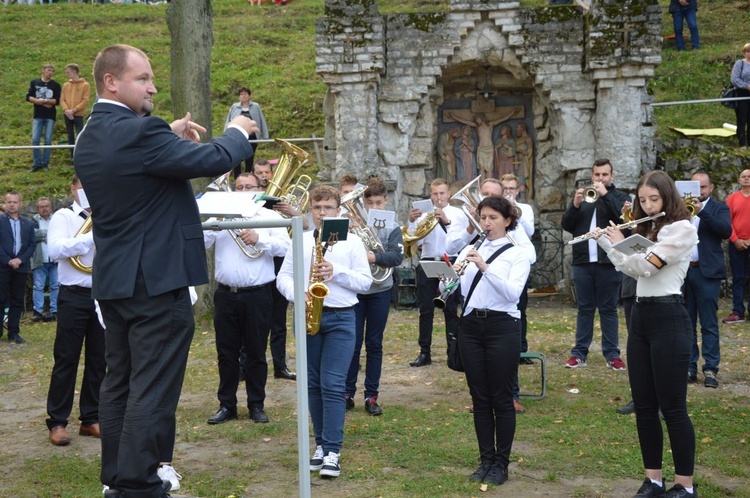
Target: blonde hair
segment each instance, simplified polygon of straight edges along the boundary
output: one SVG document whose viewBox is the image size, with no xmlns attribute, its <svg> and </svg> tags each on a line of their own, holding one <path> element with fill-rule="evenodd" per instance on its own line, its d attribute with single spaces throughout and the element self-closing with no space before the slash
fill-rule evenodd
<svg viewBox="0 0 750 498">
<path fill-rule="evenodd" d="M 750 43 L 746 43 L 743 47 L 743 53 L 750 51 Z"/>
</svg>

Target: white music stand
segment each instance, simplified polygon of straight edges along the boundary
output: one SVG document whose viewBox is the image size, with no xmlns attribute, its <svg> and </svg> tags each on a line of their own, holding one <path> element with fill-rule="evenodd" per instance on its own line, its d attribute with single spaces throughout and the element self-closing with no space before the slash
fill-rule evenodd
<svg viewBox="0 0 750 498">
<path fill-rule="evenodd" d="M 445 282 L 459 277 L 458 276 L 452 265 L 448 265 L 445 261 L 421 260 L 419 263 L 428 278 L 438 278 L 440 281 Z"/>
</svg>

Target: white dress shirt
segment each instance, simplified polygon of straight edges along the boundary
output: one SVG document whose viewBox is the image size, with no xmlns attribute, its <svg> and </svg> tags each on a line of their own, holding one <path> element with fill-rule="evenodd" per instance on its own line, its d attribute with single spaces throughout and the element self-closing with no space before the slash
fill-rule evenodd
<svg viewBox="0 0 750 498">
<path fill-rule="evenodd" d="M 450 254 L 459 252 L 469 244 L 477 236 L 476 231 L 470 234 L 466 231 L 470 222 L 465 214 L 459 210 L 459 214 L 449 227 L 446 239 L 446 252 L 453 251 Z M 522 249 L 526 255 L 530 265 L 536 263 L 536 250 L 529 237 L 519 223 L 516 228 L 508 233 L 516 243 L 516 245 Z"/>
<path fill-rule="evenodd" d="M 697 231 L 689 220 L 682 220 L 660 228 L 656 243 L 648 248 L 648 253 L 653 253 L 666 263 L 660 270 L 646 259 L 647 254 L 638 254 L 626 255 L 613 248 L 611 242 L 604 237 L 600 237 L 597 242 L 607 253 L 610 260 L 618 270 L 637 279 L 636 295 L 640 297 L 650 297 L 674 295 L 680 295 L 682 285 L 688 269 L 692 251 L 698 242 Z"/>
<path fill-rule="evenodd" d="M 355 305 L 358 301 L 357 294 L 368 290 L 372 282 L 372 278 L 365 248 L 361 238 L 349 232 L 346 241 L 340 241 L 329 247 L 328 251 L 324 253 L 323 259 L 331 263 L 333 267 L 333 275 L 331 280 L 324 282 L 329 290 L 329 294 L 324 300 L 324 306 L 336 308 L 343 308 Z M 293 261 L 293 249 L 289 249 L 277 277 L 276 285 L 281 294 L 290 302 L 294 302 Z M 303 233 L 304 253 L 304 274 L 306 278 L 305 290 L 308 289 L 314 243 L 313 230 Z"/>
<path fill-rule="evenodd" d="M 530 264 L 525 250 L 521 247 L 516 245 L 508 249 L 492 261 L 478 283 L 471 296 L 470 302 L 465 303 L 465 314 L 469 313 L 474 309 L 484 309 L 505 312 L 516 318 L 520 318 L 520 313 L 518 309 L 518 301 L 525 286 L 530 272 Z M 492 241 L 487 240 L 479 247 L 478 252 L 486 262 L 496 250 L 509 243 L 507 236 Z M 460 279 L 462 293 L 465 298 L 478 271 L 476 264 L 469 263 Z M 461 260 L 471 250 L 473 246 L 466 246 L 457 259 Z"/>
<path fill-rule="evenodd" d="M 47 248 L 50 259 L 58 262 L 58 282 L 62 285 L 73 285 L 90 288 L 92 284 L 92 275 L 80 271 L 74 268 L 68 259 L 79 255 L 82 265 L 92 265 L 95 252 L 93 230 L 76 237 L 77 233 L 84 222 L 84 218 L 79 215 L 86 212 L 75 201 L 71 207 L 57 210 L 51 218 L 47 231 Z"/>
<path fill-rule="evenodd" d="M 432 259 L 441 258 L 445 254 L 451 257 L 456 256 L 460 248 L 453 250 L 446 249 L 446 240 L 447 232 L 464 213 L 458 208 L 449 205 L 443 208 L 443 211 L 451 222 L 451 224 L 445 227 L 446 231 L 438 224 L 429 234 L 418 242 L 422 249 L 422 259 Z M 417 225 L 430 213 L 423 213 L 417 220 L 409 223 L 408 229 L 408 233 L 413 235 Z"/>
<path fill-rule="evenodd" d="M 275 279 L 273 257 L 284 257 L 291 246 L 291 242 L 287 230 L 281 227 L 253 229 L 258 233 L 258 241 L 254 246 L 257 251 L 264 251 L 260 257 L 253 259 L 246 256 L 231 236 L 229 230 L 211 231 L 204 231 L 204 242 L 207 249 L 215 244 L 215 277 L 217 282 L 226 286 L 249 287 L 267 284 Z M 278 213 L 262 207 L 251 219 L 256 220 L 282 219 Z M 248 247 L 248 251 L 252 253 L 252 249 Z"/>
</svg>

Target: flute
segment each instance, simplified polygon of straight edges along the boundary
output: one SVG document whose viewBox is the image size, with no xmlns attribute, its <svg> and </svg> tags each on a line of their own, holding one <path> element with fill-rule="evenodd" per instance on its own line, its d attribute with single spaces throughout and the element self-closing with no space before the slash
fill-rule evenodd
<svg viewBox="0 0 750 498">
<path fill-rule="evenodd" d="M 462 276 L 470 262 L 465 258 L 459 262 L 458 261 L 459 267 L 456 271 L 457 277 L 449 280 L 445 283 L 443 292 L 437 297 L 433 299 L 434 306 L 439 309 L 444 309 L 446 306 L 446 302 L 450 294 L 457 288 L 459 279 Z M 477 250 L 487 238 L 488 234 L 487 232 L 483 232 L 473 246 L 473 250 Z"/>
<path fill-rule="evenodd" d="M 645 217 L 614 226 L 619 230 L 622 230 L 631 228 L 641 223 L 665 216 L 665 212 L 661 212 L 654 215 Z M 575 244 L 581 242 L 586 241 L 592 238 L 598 237 L 605 234 L 608 228 L 604 228 L 597 230 L 576 237 L 568 242 L 569 245 Z"/>
</svg>

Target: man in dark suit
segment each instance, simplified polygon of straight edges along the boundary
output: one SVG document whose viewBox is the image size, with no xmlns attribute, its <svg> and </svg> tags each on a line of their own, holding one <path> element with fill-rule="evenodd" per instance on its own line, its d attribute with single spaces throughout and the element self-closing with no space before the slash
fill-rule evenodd
<svg viewBox="0 0 750 498">
<path fill-rule="evenodd" d="M 722 241 L 730 236 L 732 232 L 730 211 L 726 204 L 711 197 L 714 186 L 711 181 L 708 173 L 701 171 L 694 173 L 691 180 L 700 182 L 700 202 L 692 201 L 697 214 L 692 218 L 692 223 L 697 226 L 699 243 L 691 256 L 691 261 L 685 281 L 684 292 L 688 312 L 691 318 L 693 330 L 693 345 L 688 375 L 688 382 L 697 382 L 697 364 L 700 357 L 697 340 L 696 318 L 700 319 L 702 343 L 704 387 L 717 388 L 719 384 L 716 376 L 719 370 L 720 353 L 718 315 L 718 298 L 722 279 L 727 278 Z"/>
<path fill-rule="evenodd" d="M 34 223 L 30 220 L 20 216 L 22 197 L 20 193 L 12 191 L 5 194 L 5 212 L 0 217 L 0 325 L 5 320 L 5 305 L 9 303 L 8 324 L 8 341 L 21 344 L 26 342 L 20 335 L 20 319 L 24 306 L 24 299 L 27 279 L 30 273 L 30 259 L 34 254 L 36 246 Z M 0 336 L 3 334 L 0 328 Z"/>
<path fill-rule="evenodd" d="M 253 152 L 247 135 L 259 131 L 252 119 L 236 117 L 221 136 L 205 144 L 197 144 L 202 127 L 190 121 L 190 115 L 171 124 L 151 115 L 155 90 L 150 62 L 142 51 L 126 45 L 111 45 L 98 54 L 94 64 L 94 77 L 99 98 L 75 147 L 74 164 L 92 208 L 94 240 L 97 250 L 93 266 L 92 295 L 99 301 L 106 328 L 107 372 L 100 392 L 100 426 L 102 446 L 101 480 L 112 496 L 163 497 L 170 486 L 158 478 L 159 449 L 174 444 L 169 435 L 182 385 L 194 324 L 188 286 L 208 283 L 207 264 L 199 215 L 189 178 L 214 177 L 229 171 Z"/>
</svg>

